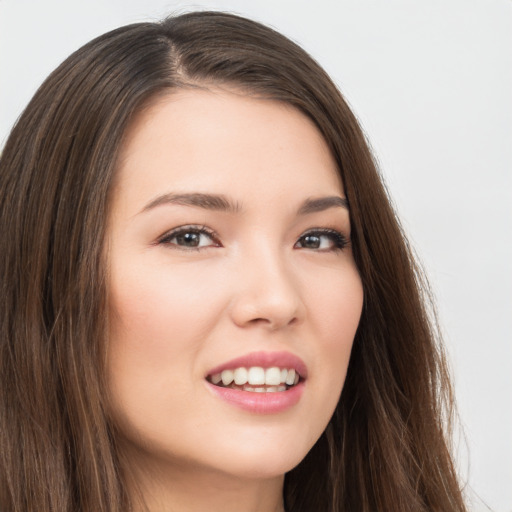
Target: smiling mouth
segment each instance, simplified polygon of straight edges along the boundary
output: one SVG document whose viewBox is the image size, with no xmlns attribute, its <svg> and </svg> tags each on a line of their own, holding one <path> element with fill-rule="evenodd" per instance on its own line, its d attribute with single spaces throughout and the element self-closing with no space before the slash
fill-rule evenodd
<svg viewBox="0 0 512 512">
<path fill-rule="evenodd" d="M 244 391 L 259 393 L 283 392 L 297 385 L 302 379 L 296 370 L 292 368 L 285 368 L 275 367 L 265 368 L 256 366 L 254 367 L 240 367 L 232 369 L 226 369 L 219 373 L 212 374 L 207 376 L 207 381 L 216 386 Z"/>
</svg>

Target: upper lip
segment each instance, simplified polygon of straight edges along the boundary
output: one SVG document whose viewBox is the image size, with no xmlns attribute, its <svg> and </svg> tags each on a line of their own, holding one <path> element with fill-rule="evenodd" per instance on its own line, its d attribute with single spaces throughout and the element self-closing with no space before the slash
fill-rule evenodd
<svg viewBox="0 0 512 512">
<path fill-rule="evenodd" d="M 307 367 L 303 360 L 299 357 L 289 352 L 284 351 L 274 352 L 267 352 L 261 351 L 259 352 L 253 352 L 233 359 L 223 363 L 209 370 L 207 376 L 209 376 L 220 373 L 224 370 L 242 367 L 248 368 L 257 366 L 265 368 L 276 367 L 290 369 L 294 369 L 304 380 L 307 376 Z"/>
</svg>

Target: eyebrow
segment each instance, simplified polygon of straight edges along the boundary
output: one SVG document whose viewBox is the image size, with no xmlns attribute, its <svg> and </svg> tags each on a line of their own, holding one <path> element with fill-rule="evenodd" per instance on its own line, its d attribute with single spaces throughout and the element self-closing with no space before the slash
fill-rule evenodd
<svg viewBox="0 0 512 512">
<path fill-rule="evenodd" d="M 233 202 L 223 195 L 200 193 L 168 193 L 159 196 L 148 203 L 143 209 L 141 213 L 155 208 L 162 205 L 172 204 L 186 206 L 198 207 L 203 209 L 235 213 L 240 212 L 242 208 L 239 203 Z M 327 196 L 318 198 L 310 198 L 305 200 L 298 210 L 298 215 L 306 215 L 327 210 L 331 208 L 339 208 L 350 209 L 346 198 L 338 196 Z"/>
<path fill-rule="evenodd" d="M 191 206 L 211 210 L 230 212 L 234 213 L 239 212 L 241 208 L 238 204 L 231 202 L 229 199 L 222 195 L 198 193 L 183 193 L 179 194 L 173 193 L 168 193 L 157 197 L 145 206 L 142 211 L 143 212 L 150 210 L 161 205 L 174 204 L 184 206 Z"/>
<path fill-rule="evenodd" d="M 349 209 L 348 201 L 346 198 L 338 196 L 326 196 L 328 197 L 313 198 L 307 199 L 301 206 L 298 211 L 298 215 L 305 215 L 318 212 L 324 211 L 331 208 L 343 208 L 347 210 Z"/>
</svg>

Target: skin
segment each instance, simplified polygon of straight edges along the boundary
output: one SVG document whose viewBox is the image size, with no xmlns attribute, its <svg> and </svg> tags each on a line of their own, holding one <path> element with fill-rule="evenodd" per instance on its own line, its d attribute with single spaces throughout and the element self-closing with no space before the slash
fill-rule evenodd
<svg viewBox="0 0 512 512">
<path fill-rule="evenodd" d="M 131 493 L 152 511 L 270 512 L 283 510 L 282 489 L 284 474 L 298 464 L 323 432 L 339 400 L 363 301 L 361 281 L 350 248 L 349 209 L 336 204 L 310 213 L 297 213 L 307 199 L 336 196 L 344 199 L 343 187 L 327 145 L 315 125 L 299 111 L 278 102 L 249 97 L 234 90 L 182 90 L 160 98 L 138 115 L 126 135 L 113 196 L 108 238 L 110 322 L 109 373 L 112 414 L 118 425 L 126 470 L 132 477 Z M 240 409 L 216 397 L 204 379 L 209 370 L 229 360 L 256 351 L 286 351 L 298 356 L 307 364 L 308 375 L 300 401 L 289 409 L 273 414 L 260 414 Z M 237 208 L 227 210 L 155 200 L 165 194 L 220 194 Z M 187 231 L 200 247 L 186 246 L 172 231 L 181 226 L 193 226 Z M 337 237 L 321 233 L 306 239 L 304 235 L 314 229 L 333 229 L 348 242 L 340 249 Z M 196 234 L 203 226 L 215 234 Z"/>
</svg>

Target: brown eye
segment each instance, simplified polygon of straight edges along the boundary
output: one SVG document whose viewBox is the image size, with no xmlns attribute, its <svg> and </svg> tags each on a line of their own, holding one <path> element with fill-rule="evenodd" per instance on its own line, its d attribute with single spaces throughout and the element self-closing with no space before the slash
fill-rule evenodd
<svg viewBox="0 0 512 512">
<path fill-rule="evenodd" d="M 306 235 L 301 239 L 301 243 L 303 248 L 313 249 L 317 249 L 321 247 L 322 240 L 321 236 L 315 235 Z"/>
<path fill-rule="evenodd" d="M 159 244 L 174 246 L 181 249 L 200 249 L 213 246 L 217 247 L 220 245 L 216 240 L 212 232 L 203 227 L 181 227 L 183 228 L 178 228 L 169 233 L 159 240 Z"/>
<path fill-rule="evenodd" d="M 330 251 L 341 250 L 346 246 L 348 242 L 345 236 L 340 232 L 333 230 L 314 230 L 316 231 L 311 231 L 301 236 L 295 245 L 295 248 L 323 251 Z"/>
<path fill-rule="evenodd" d="M 196 247 L 200 246 L 202 234 L 195 232 L 187 232 L 174 237 L 176 245 L 188 247 Z"/>
</svg>

